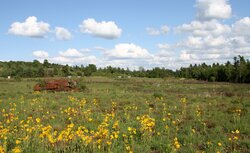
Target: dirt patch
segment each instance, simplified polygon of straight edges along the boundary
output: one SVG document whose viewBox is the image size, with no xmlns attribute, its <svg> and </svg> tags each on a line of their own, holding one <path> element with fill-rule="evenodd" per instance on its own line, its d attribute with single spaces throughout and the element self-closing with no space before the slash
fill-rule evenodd
<svg viewBox="0 0 250 153">
<path fill-rule="evenodd" d="M 40 91 L 44 90 L 55 91 L 78 91 L 77 84 L 77 82 L 75 81 L 64 79 L 58 79 L 56 80 L 46 80 L 39 83 L 34 86 L 34 91 Z"/>
</svg>

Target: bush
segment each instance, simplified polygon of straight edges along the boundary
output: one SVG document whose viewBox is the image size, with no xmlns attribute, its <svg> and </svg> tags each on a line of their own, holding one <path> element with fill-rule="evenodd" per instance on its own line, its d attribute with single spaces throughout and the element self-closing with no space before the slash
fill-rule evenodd
<svg viewBox="0 0 250 153">
<path fill-rule="evenodd" d="M 216 80 L 217 79 L 213 76 L 209 78 L 210 83 L 211 82 L 215 82 Z"/>
<path fill-rule="evenodd" d="M 20 76 L 16 76 L 13 78 L 17 81 L 22 81 L 21 77 Z"/>
<path fill-rule="evenodd" d="M 153 94 L 154 98 L 159 98 L 159 99 L 163 97 L 163 94 L 158 92 L 156 92 Z"/>
<path fill-rule="evenodd" d="M 82 80 L 80 80 L 77 84 L 77 88 L 81 91 L 87 90 L 85 89 L 87 88 L 84 81 Z"/>
</svg>

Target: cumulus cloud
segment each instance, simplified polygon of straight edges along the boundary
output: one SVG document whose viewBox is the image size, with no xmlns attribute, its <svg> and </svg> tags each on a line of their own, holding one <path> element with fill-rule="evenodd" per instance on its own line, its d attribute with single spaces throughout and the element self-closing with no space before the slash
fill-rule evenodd
<svg viewBox="0 0 250 153">
<path fill-rule="evenodd" d="M 49 56 L 48 52 L 41 50 L 37 50 L 39 51 L 34 51 L 33 54 L 33 56 L 37 57 L 35 58 L 44 59 L 49 57 Z"/>
<path fill-rule="evenodd" d="M 233 30 L 234 34 L 238 35 L 249 36 L 250 36 L 250 19 L 249 17 L 245 17 L 241 19 L 235 22 L 237 23 L 233 24 Z"/>
<path fill-rule="evenodd" d="M 65 28 L 61 27 L 56 27 L 55 30 L 56 38 L 59 40 L 70 40 L 72 37 L 71 33 Z"/>
<path fill-rule="evenodd" d="M 164 59 L 169 60 L 169 58 L 174 56 L 173 52 L 174 48 L 174 47 L 166 43 L 164 44 L 157 44 L 157 48 L 160 50 L 154 55 L 154 57 L 158 57 L 159 59 L 157 60 L 164 60 L 161 58 L 166 58 Z"/>
<path fill-rule="evenodd" d="M 105 52 L 105 55 L 110 58 L 115 59 L 135 59 L 146 58 L 150 58 L 151 56 L 151 54 L 145 49 L 132 43 L 128 44 L 129 43 L 123 43 L 119 44 L 116 44 L 114 48 Z"/>
<path fill-rule="evenodd" d="M 30 16 L 23 22 L 15 22 L 13 23 L 8 31 L 10 34 L 17 35 L 32 37 L 43 38 L 50 30 L 50 26 L 49 24 L 42 21 L 40 22 L 38 22 L 36 17 L 34 16 Z"/>
<path fill-rule="evenodd" d="M 50 58 L 50 62 L 51 61 L 55 63 L 65 64 L 72 65 L 81 65 L 79 64 L 83 65 L 82 64 L 86 65 L 88 64 L 92 64 L 101 65 L 99 64 L 100 60 L 98 59 L 96 59 L 98 58 L 92 55 L 88 55 L 90 56 L 83 55 L 85 56 L 77 57 L 71 57 L 57 56 Z"/>
<path fill-rule="evenodd" d="M 43 51 L 37 51 L 33 52 L 33 55 L 40 60 L 45 58 L 49 60 L 50 62 L 55 63 L 73 65 L 79 65 L 83 64 L 84 65 L 91 64 L 91 63 L 95 64 L 99 66 L 101 66 L 101 60 L 97 58 L 97 57 L 93 55 L 85 54 L 87 52 L 82 52 L 78 50 L 73 48 L 70 48 L 65 51 L 60 51 L 57 55 L 53 57 L 49 57 L 47 52 Z M 86 49 L 81 49 L 84 50 Z"/>
<path fill-rule="evenodd" d="M 197 37 L 191 36 L 187 37 L 184 41 L 180 42 L 178 45 L 185 48 L 196 49 L 204 49 L 213 48 L 218 47 L 216 48 L 221 48 L 228 45 L 228 40 L 222 36 L 214 37 L 210 35 L 209 35 L 205 37 Z"/>
<path fill-rule="evenodd" d="M 187 66 L 187 64 L 198 64 L 204 62 L 210 64 L 214 62 L 218 62 L 222 63 L 231 60 L 232 56 L 237 56 L 236 53 L 239 47 L 244 44 L 246 49 L 248 42 L 245 36 L 241 35 L 242 31 L 246 31 L 248 23 L 248 19 L 246 18 L 239 20 L 235 24 L 231 25 L 221 23 L 221 19 L 227 19 L 231 17 L 232 10 L 230 5 L 227 0 L 196 0 L 195 9 L 196 7 L 196 19 L 189 23 L 183 24 L 174 28 L 175 32 L 182 35 L 182 40 L 178 41 L 175 46 L 178 51 L 178 54 L 175 60 L 176 65 L 181 66 Z"/>
<path fill-rule="evenodd" d="M 95 37 L 99 37 L 107 39 L 113 39 L 121 37 L 122 29 L 117 26 L 115 22 L 111 21 L 105 22 L 107 21 L 98 22 L 94 20 L 96 19 L 90 18 L 85 20 L 84 20 L 80 26 L 79 24 L 80 31 L 83 33 L 85 33 L 93 35 Z"/>
<path fill-rule="evenodd" d="M 170 29 L 167 25 L 163 25 L 161 28 L 157 28 L 149 27 L 146 28 L 146 32 L 150 35 L 157 36 L 155 35 L 166 34 L 170 31 Z"/>
<path fill-rule="evenodd" d="M 209 21 L 203 21 L 205 22 L 197 21 L 193 21 L 189 24 L 184 24 L 175 28 L 175 31 L 179 33 L 189 33 L 193 35 L 194 36 L 205 36 L 209 35 L 218 36 L 228 33 L 231 31 L 231 27 L 227 25 L 222 25 L 224 24 L 219 23 L 219 21 L 215 20 L 211 20 Z"/>
<path fill-rule="evenodd" d="M 59 52 L 60 56 L 65 57 L 80 57 L 84 55 L 79 51 L 78 50 L 73 48 L 69 48 L 69 49 L 63 52 L 64 51 Z"/>
<path fill-rule="evenodd" d="M 197 14 L 196 15 L 197 19 L 204 21 L 204 20 L 219 19 L 226 19 L 230 18 L 232 10 L 230 4 L 228 4 L 228 0 L 196 0 L 196 4 L 195 6 L 197 10 Z"/>
</svg>

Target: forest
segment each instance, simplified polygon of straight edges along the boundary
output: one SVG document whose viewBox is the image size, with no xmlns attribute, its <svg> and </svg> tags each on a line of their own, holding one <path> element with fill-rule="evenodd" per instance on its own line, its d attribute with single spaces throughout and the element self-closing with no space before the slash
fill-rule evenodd
<svg viewBox="0 0 250 153">
<path fill-rule="evenodd" d="M 209 65 L 205 63 L 199 64 L 189 65 L 189 67 L 182 67 L 179 69 L 174 71 L 169 69 L 157 67 L 150 69 L 145 69 L 141 67 L 137 70 L 133 70 L 116 67 L 109 66 L 102 68 L 97 68 L 97 66 L 93 64 L 77 66 L 78 65 L 73 66 L 50 63 L 46 58 L 42 63 L 37 60 L 35 60 L 32 62 L 16 61 L 0 62 L 0 77 L 6 77 L 10 76 L 16 79 L 32 77 L 54 77 L 77 76 L 106 76 L 115 77 L 119 76 L 124 77 L 129 76 L 136 77 L 159 78 L 171 77 L 190 78 L 201 80 L 215 82 L 213 81 L 222 82 L 247 83 L 250 83 L 250 63 L 249 59 L 245 59 L 244 57 L 239 55 L 239 56 L 233 58 L 233 62 L 228 61 L 224 64 L 216 63 Z"/>
</svg>

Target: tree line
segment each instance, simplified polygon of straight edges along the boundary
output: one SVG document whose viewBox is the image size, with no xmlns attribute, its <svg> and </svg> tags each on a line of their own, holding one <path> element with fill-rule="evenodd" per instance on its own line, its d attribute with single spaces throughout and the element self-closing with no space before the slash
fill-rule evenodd
<svg viewBox="0 0 250 153">
<path fill-rule="evenodd" d="M 49 63 L 49 61 L 45 59 L 42 63 L 37 60 L 35 60 L 32 62 L 17 61 L 1 62 L 0 60 L 0 77 L 8 77 L 8 76 L 21 78 L 36 77 L 55 77 L 78 76 L 122 76 L 120 77 L 127 76 L 141 77 L 158 78 L 162 78 L 166 77 L 175 76 L 175 72 L 164 68 L 160 68 L 156 67 L 151 70 L 146 70 L 142 67 L 141 66 L 139 70 L 130 70 L 129 68 L 125 69 L 124 68 L 114 67 L 108 66 L 104 68 L 97 68 L 95 64 L 90 64 L 86 66 L 80 65 L 82 66 L 73 66 L 57 64 L 53 63 Z"/>
<path fill-rule="evenodd" d="M 229 61 L 224 64 L 214 63 L 211 65 L 207 65 L 206 63 L 190 65 L 189 67 L 183 67 L 175 71 L 163 68 L 156 67 L 152 69 L 147 70 L 140 66 L 138 70 L 133 70 L 116 67 L 109 66 L 102 68 L 97 68 L 95 64 L 90 64 L 86 66 L 74 66 L 64 65 L 52 63 L 45 59 L 42 63 L 35 59 L 33 62 L 16 61 L 2 62 L 0 60 L 0 76 L 3 77 L 8 77 L 8 76 L 20 78 L 27 77 L 50 77 L 81 76 L 122 76 L 142 77 L 155 78 L 176 77 L 189 78 L 193 78 L 198 80 L 213 81 L 225 82 L 246 83 L 250 83 L 250 61 L 239 55 L 238 57 L 234 57 L 232 63 Z"/>
<path fill-rule="evenodd" d="M 229 60 L 224 64 L 214 63 L 211 65 L 207 65 L 206 63 L 190 65 L 189 67 L 181 68 L 179 68 L 181 69 L 176 71 L 176 75 L 180 77 L 189 78 L 194 78 L 198 80 L 213 81 L 224 82 L 245 83 L 250 83 L 250 61 L 245 59 L 244 57 L 239 55 L 238 57 L 234 57 L 232 64 Z"/>
</svg>

